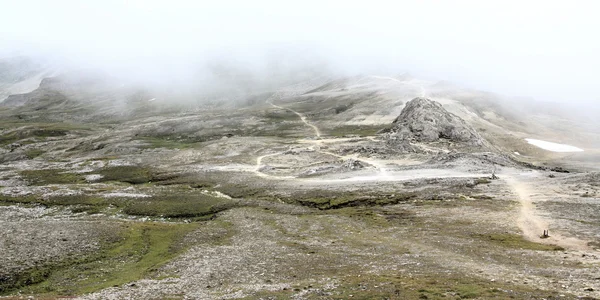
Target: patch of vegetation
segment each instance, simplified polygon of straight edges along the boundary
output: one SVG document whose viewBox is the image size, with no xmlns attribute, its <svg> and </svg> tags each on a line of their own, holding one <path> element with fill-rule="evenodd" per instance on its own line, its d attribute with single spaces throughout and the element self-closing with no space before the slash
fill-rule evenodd
<svg viewBox="0 0 600 300">
<path fill-rule="evenodd" d="M 217 185 L 212 188 L 233 198 L 250 198 L 261 199 L 272 198 L 268 193 L 268 188 L 264 186 L 248 184 L 246 183 L 225 183 Z"/>
<path fill-rule="evenodd" d="M 104 240 L 100 251 L 87 255 L 79 255 L 71 257 L 59 262 L 33 268 L 7 279 L 0 281 L 0 294 L 6 294 L 17 289 L 26 294 L 65 295 L 78 295 L 96 291 L 108 287 L 117 286 L 149 276 L 156 272 L 159 267 L 186 249 L 183 242 L 184 237 L 192 231 L 198 228 L 199 223 L 185 224 L 145 223 L 124 223 L 117 235 L 108 237 Z"/>
<path fill-rule="evenodd" d="M 31 135 L 38 137 L 54 137 L 63 136 L 67 135 L 69 131 L 65 129 L 59 128 L 55 128 L 53 129 L 36 129 L 31 131 Z"/>
<path fill-rule="evenodd" d="M 22 196 L 11 196 L 3 194 L 0 194 L 0 203 L 8 205 L 21 204 L 36 204 L 40 201 L 38 197 L 32 195 Z"/>
<path fill-rule="evenodd" d="M 334 210 L 328 211 L 327 214 L 333 214 L 351 218 L 355 220 L 359 220 L 371 226 L 382 227 L 399 226 L 413 224 L 417 221 L 417 219 L 414 213 L 406 210 L 387 211 L 373 207 L 356 206 L 354 207 L 346 207 Z"/>
<path fill-rule="evenodd" d="M 81 174 L 71 173 L 66 170 L 62 169 L 44 169 L 42 170 L 25 170 L 20 172 L 20 174 L 25 180 L 31 184 L 36 185 L 61 184 L 72 184 L 85 183 L 85 178 Z"/>
<path fill-rule="evenodd" d="M 377 134 L 381 130 L 385 128 L 385 125 L 346 125 L 342 126 L 335 127 L 329 130 L 325 130 L 325 133 L 332 136 L 340 137 L 352 135 L 361 136 L 372 136 Z"/>
<path fill-rule="evenodd" d="M 211 216 L 216 213 L 233 207 L 233 202 L 228 199 L 214 197 L 202 194 L 182 194 L 178 193 L 173 195 L 155 196 L 147 198 L 138 199 L 131 201 L 124 207 L 123 212 L 132 215 L 149 216 L 173 218 L 195 218 L 207 216 Z"/>
<path fill-rule="evenodd" d="M 111 181 L 115 181 L 128 183 L 133 184 L 139 184 L 148 183 L 152 181 L 153 175 L 150 169 L 148 168 L 137 166 L 116 166 L 104 168 L 98 171 L 99 174 L 103 175 L 101 182 Z"/>
<path fill-rule="evenodd" d="M 14 129 L 7 133 L 0 135 L 0 146 L 10 144 L 24 139 L 35 138 L 43 139 L 51 137 L 61 137 L 66 135 L 75 130 L 89 130 L 89 127 L 76 124 L 62 123 L 39 123 L 17 122 L 0 122 L 0 130 L 5 129 Z"/>
<path fill-rule="evenodd" d="M 491 180 L 487 178 L 483 177 L 479 178 L 478 177 L 475 181 L 475 185 L 484 184 L 490 184 L 491 182 Z"/>
<path fill-rule="evenodd" d="M 273 111 L 268 111 L 261 116 L 267 119 L 269 123 L 273 122 L 294 121 L 300 120 L 299 119 L 298 115 L 297 115 L 291 111 L 278 109 L 279 110 Z"/>
<path fill-rule="evenodd" d="M 168 218 L 183 218 L 192 219 L 196 221 L 200 220 L 209 219 L 216 213 L 231 208 L 235 205 L 234 201 L 229 199 L 210 196 L 205 194 L 184 192 L 184 191 L 161 195 L 157 195 L 145 198 L 134 198 L 106 197 L 82 194 L 72 195 L 55 196 L 44 198 L 40 196 L 20 196 L 16 197 L 4 195 L 0 195 L 0 203 L 11 204 L 31 204 L 42 205 L 46 207 L 59 206 L 67 206 L 71 208 L 73 212 L 99 213 L 110 207 L 120 210 L 124 213 L 137 216 L 163 217 Z"/>
<path fill-rule="evenodd" d="M 46 152 L 46 151 L 39 149 L 29 149 L 31 150 L 27 150 L 25 153 L 27 157 L 27 158 L 32 159 L 37 157 L 41 155 Z"/>
<path fill-rule="evenodd" d="M 336 209 L 345 207 L 362 206 L 379 206 L 395 204 L 413 199 L 417 196 L 415 193 L 407 192 L 400 192 L 392 194 L 370 194 L 346 192 L 339 192 L 323 190 L 314 190 L 306 192 L 297 193 L 290 197 L 289 201 L 296 202 L 302 205 L 317 208 L 322 210 L 331 209 Z"/>
<path fill-rule="evenodd" d="M 518 249 L 536 250 L 543 251 L 561 251 L 565 249 L 561 247 L 554 245 L 549 245 L 538 243 L 532 242 L 527 240 L 520 235 L 516 234 L 502 233 L 495 233 L 491 234 L 474 234 L 473 237 L 496 244 L 497 245 L 509 248 Z"/>
<path fill-rule="evenodd" d="M 59 206 L 70 206 L 72 211 L 75 213 L 85 212 L 90 214 L 95 213 L 99 213 L 109 206 L 112 205 L 116 207 L 123 207 L 127 202 L 127 200 L 116 198 L 107 198 L 96 196 L 81 194 L 77 194 L 75 195 L 68 195 L 54 196 L 46 198 L 32 195 L 24 196 L 16 196 L 0 195 L 0 205 L 28 204 L 31 205 L 41 205 L 46 207 Z"/>
<path fill-rule="evenodd" d="M 536 299 L 543 298 L 552 299 L 558 296 L 558 292 L 546 291 L 529 287 L 493 282 L 467 276 L 454 276 L 445 274 L 408 276 L 398 275 L 379 276 L 375 275 L 366 276 L 361 274 L 363 276 L 352 275 L 343 277 L 340 283 L 331 289 L 324 289 L 320 286 L 306 285 L 298 285 L 278 291 L 261 291 L 243 299 L 289 299 L 300 293 L 308 299 L 321 299 L 325 294 L 327 299 L 465 299 Z"/>
</svg>

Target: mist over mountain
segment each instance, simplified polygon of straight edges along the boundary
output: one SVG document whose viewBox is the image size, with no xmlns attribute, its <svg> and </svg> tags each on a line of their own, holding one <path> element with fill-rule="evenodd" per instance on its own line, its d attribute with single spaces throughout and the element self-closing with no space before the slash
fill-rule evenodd
<svg viewBox="0 0 600 300">
<path fill-rule="evenodd" d="M 594 78 L 600 62 L 596 54 L 600 48 L 599 40 L 590 38 L 599 25 L 592 13 L 599 8 L 596 2 L 588 1 L 566 4 L 531 1 L 524 3 L 494 1 L 483 4 L 477 1 L 460 1 L 456 3 L 436 3 L 436 9 L 432 10 L 429 3 L 417 1 L 377 1 L 372 4 L 309 1 L 296 5 L 287 5 L 265 0 L 249 3 L 211 4 L 177 1 L 170 3 L 159 1 L 126 1 L 85 2 L 66 0 L 53 2 L 28 0 L 1 4 L 0 32 L 2 52 L 41 56 L 77 68 L 106 70 L 112 75 L 156 85 L 196 84 L 197 77 L 206 77 L 215 63 L 237 68 L 242 73 L 251 71 L 254 78 L 260 78 L 277 68 L 291 70 L 297 66 L 326 64 L 329 70 L 341 75 L 372 74 L 399 74 L 407 72 L 422 78 L 451 81 L 462 86 L 513 96 L 532 97 L 539 101 L 598 103 L 599 98 Z M 276 80 L 277 76 L 270 76 L 268 80 Z"/>
<path fill-rule="evenodd" d="M 600 65 L 598 2 L 496 1 L 232 1 L 127 0 L 85 1 L 0 1 L 0 298 L 22 299 L 600 299 L 600 111 L 597 75 Z"/>
</svg>

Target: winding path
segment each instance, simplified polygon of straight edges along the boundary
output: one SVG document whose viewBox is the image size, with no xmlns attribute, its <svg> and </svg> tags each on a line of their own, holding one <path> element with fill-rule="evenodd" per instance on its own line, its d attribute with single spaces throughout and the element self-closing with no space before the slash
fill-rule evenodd
<svg viewBox="0 0 600 300">
<path fill-rule="evenodd" d="M 530 196 L 534 194 L 527 182 L 527 177 L 513 174 L 502 174 L 501 177 L 513 191 L 516 195 L 520 204 L 519 215 L 517 219 L 517 225 L 522 230 L 524 237 L 530 241 L 547 244 L 557 245 L 567 249 L 583 251 L 588 251 L 592 250 L 587 244 L 587 242 L 574 237 L 565 237 L 552 231 L 548 222 L 535 213 L 535 205 Z M 540 238 L 544 230 L 550 230 L 550 236 L 544 239 Z M 548 200 L 544 198 L 539 201 L 545 201 Z"/>
<path fill-rule="evenodd" d="M 378 177 L 389 177 L 386 169 L 383 163 L 368 159 L 358 158 L 358 155 L 349 156 L 345 156 L 326 151 L 316 150 L 314 146 L 311 146 L 310 149 L 317 152 L 333 156 L 344 160 L 353 159 L 373 166 L 380 171 Z M 304 124 L 312 128 L 317 139 L 315 140 L 302 140 L 315 145 L 320 144 L 321 132 L 317 126 L 309 122 L 304 114 L 298 112 L 290 108 L 284 107 L 274 104 L 272 98 L 277 96 L 276 94 L 265 102 L 276 108 L 289 111 L 297 115 Z M 281 152 L 259 156 L 256 161 L 255 173 L 262 177 L 277 179 L 288 179 L 295 178 L 292 176 L 275 176 L 266 174 L 260 171 L 262 167 L 262 160 L 267 157 L 281 155 L 287 151 L 283 151 Z"/>
<path fill-rule="evenodd" d="M 268 103 L 272 106 L 279 109 L 287 110 L 297 115 L 301 120 L 304 124 L 310 127 L 314 130 L 316 139 L 321 137 L 321 133 L 318 127 L 307 121 L 307 117 L 303 114 L 289 108 L 287 108 L 274 104 L 270 101 L 266 102 Z"/>
<path fill-rule="evenodd" d="M 461 172 L 451 172 L 436 170 L 425 170 L 414 174 L 410 172 L 401 176 L 395 175 L 391 175 L 388 171 L 386 161 L 368 158 L 360 158 L 358 154 L 350 155 L 341 155 L 331 152 L 320 150 L 320 145 L 329 141 L 321 138 L 321 133 L 320 129 L 309 121 L 305 115 L 290 108 L 283 107 L 272 102 L 281 96 L 276 93 L 265 101 L 270 105 L 275 108 L 289 111 L 297 115 L 305 125 L 313 129 L 315 139 L 302 139 L 298 142 L 311 144 L 309 149 L 316 152 L 336 157 L 342 160 L 355 160 L 374 167 L 378 172 L 374 174 L 341 179 L 327 179 L 326 182 L 369 181 L 398 181 L 418 178 L 449 177 L 473 177 L 473 174 Z M 268 154 L 257 157 L 255 166 L 253 170 L 259 177 L 274 179 L 294 179 L 304 181 L 314 181 L 314 179 L 302 179 L 291 176 L 280 176 L 265 174 L 260 170 L 263 166 L 262 162 L 264 158 L 276 156 L 284 154 L 288 150 L 279 152 Z M 420 85 L 413 83 L 405 82 L 391 77 L 375 76 L 370 76 L 378 79 L 391 80 L 403 84 L 412 85 L 421 89 L 421 96 L 425 96 L 425 89 Z M 367 138 L 371 140 L 375 140 L 372 136 Z"/>
</svg>

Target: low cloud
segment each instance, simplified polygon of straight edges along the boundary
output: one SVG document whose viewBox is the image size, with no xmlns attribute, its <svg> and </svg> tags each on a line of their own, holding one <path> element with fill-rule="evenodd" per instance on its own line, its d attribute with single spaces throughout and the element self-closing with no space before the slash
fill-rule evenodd
<svg viewBox="0 0 600 300">
<path fill-rule="evenodd" d="M 420 76 L 452 81 L 465 86 L 511 95 L 533 97 L 539 100 L 597 103 L 600 98 L 595 75 L 600 66 L 600 39 L 595 38 L 600 21 L 595 15 L 600 6 L 596 1 L 560 2 L 528 1 L 372 1 L 357 3 L 346 1 L 306 1 L 295 3 L 276 1 L 224 1 L 220 2 L 190 1 L 61 1 L 26 0 L 0 3 L 0 55 L 19 53 L 40 55 L 74 68 L 102 69 L 114 75 L 155 84 L 173 85 L 187 83 L 214 74 L 215 68 L 234 69 L 257 80 L 289 76 L 303 68 L 337 74 L 379 73 L 392 74 L 407 72 Z"/>
</svg>

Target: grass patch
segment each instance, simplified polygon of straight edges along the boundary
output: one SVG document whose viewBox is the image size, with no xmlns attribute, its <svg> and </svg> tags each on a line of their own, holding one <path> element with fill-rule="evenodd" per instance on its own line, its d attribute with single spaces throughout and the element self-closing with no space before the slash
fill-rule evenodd
<svg viewBox="0 0 600 300">
<path fill-rule="evenodd" d="M 70 173 L 66 170 L 62 169 L 46 169 L 42 170 L 25 170 L 20 172 L 20 175 L 28 182 L 33 185 L 63 184 L 72 184 L 85 183 L 85 178 L 80 174 Z"/>
<path fill-rule="evenodd" d="M 90 214 L 102 212 L 106 208 L 111 205 L 118 207 L 123 207 L 129 201 L 119 198 L 105 198 L 100 196 L 96 196 L 81 194 L 75 195 L 66 195 L 43 198 L 39 196 L 30 195 L 26 196 L 19 196 L 15 197 L 6 195 L 0 195 L 0 205 L 28 204 L 41 205 L 46 207 L 59 206 L 69 206 L 73 213 L 78 213 L 85 212 Z"/>
<path fill-rule="evenodd" d="M 100 181 L 102 182 L 111 181 L 115 181 L 128 183 L 133 184 L 139 184 L 148 183 L 152 181 L 153 175 L 150 169 L 144 167 L 136 166 L 115 166 L 102 169 L 96 172 L 104 176 Z"/>
<path fill-rule="evenodd" d="M 101 250 L 88 256 L 78 256 L 48 265 L 34 268 L 22 273 L 8 281 L 3 281 L 4 286 L 0 289 L 3 294 L 18 289 L 25 294 L 68 295 L 78 295 L 96 291 L 108 287 L 117 286 L 152 275 L 158 268 L 184 250 L 183 239 L 190 232 L 198 228 L 199 224 L 176 224 L 154 223 L 144 222 L 146 223 L 125 223 L 116 237 L 105 240 Z"/>
<path fill-rule="evenodd" d="M 356 207 L 346 207 L 326 212 L 329 214 L 333 214 L 348 217 L 352 219 L 361 221 L 371 226 L 380 227 L 400 226 L 411 225 L 415 223 L 417 219 L 414 213 L 406 210 L 388 211 L 383 210 L 371 207 L 363 207 L 360 206 Z"/>
<path fill-rule="evenodd" d="M 22 204 L 35 204 L 39 203 L 40 200 L 36 197 L 31 195 L 15 197 L 3 194 L 0 194 L 0 203 L 7 205 Z"/>
<path fill-rule="evenodd" d="M 408 276 L 394 275 L 382 276 L 359 274 L 363 276 L 351 275 L 343 277 L 334 288 L 323 291 L 320 287 L 298 285 L 278 291 L 261 291 L 242 299 L 290 299 L 299 294 L 308 299 L 321 299 L 326 292 L 326 299 L 466 299 L 538 299 L 543 298 L 552 299 L 558 296 L 557 292 L 540 290 L 530 287 L 506 284 L 479 279 L 466 276 L 454 276 L 445 274 Z"/>
<path fill-rule="evenodd" d="M 273 110 L 265 112 L 262 116 L 262 117 L 266 118 L 268 123 L 275 123 L 287 121 L 298 121 L 300 117 L 291 111 L 286 109 L 285 110 L 279 109 L 276 110 Z"/>
<path fill-rule="evenodd" d="M 273 198 L 268 192 L 269 188 L 264 186 L 256 185 L 241 183 L 236 184 L 234 183 L 224 183 L 213 186 L 213 189 L 225 194 L 233 198 L 248 198 L 263 199 L 263 200 Z"/>
<path fill-rule="evenodd" d="M 7 133 L 0 135 L 0 146 L 10 144 L 24 139 L 35 138 L 45 139 L 51 137 L 63 137 L 75 130 L 89 130 L 90 128 L 82 125 L 65 123 L 41 123 L 19 122 L 2 122 L 0 125 L 0 130 L 5 129 L 16 129 Z"/>
<path fill-rule="evenodd" d="M 416 198 L 416 194 L 409 192 L 400 192 L 392 194 L 370 194 L 346 192 L 339 192 L 323 190 L 313 190 L 307 192 L 297 193 L 290 197 L 287 201 L 296 202 L 305 206 L 314 207 L 322 210 L 329 209 L 336 209 L 345 207 L 362 206 L 379 206 L 395 204 Z"/>
<path fill-rule="evenodd" d="M 39 149 L 30 149 L 25 152 L 25 156 L 26 155 L 28 159 L 32 159 L 37 157 L 41 155 L 46 152 L 46 151 Z"/>
<path fill-rule="evenodd" d="M 132 215 L 149 216 L 173 218 L 196 218 L 206 216 L 210 216 L 215 213 L 225 210 L 233 206 L 233 201 L 223 198 L 219 198 L 201 194 L 178 194 L 173 195 L 155 196 L 148 198 L 136 199 L 135 201 L 131 201 L 124 207 L 123 212 Z"/>
<path fill-rule="evenodd" d="M 554 245 L 549 245 L 538 243 L 532 242 L 527 240 L 520 235 L 516 234 L 502 233 L 497 233 L 493 234 L 474 234 L 473 237 L 489 242 L 493 243 L 500 246 L 515 249 L 522 249 L 544 251 L 561 251 L 565 249 L 561 247 Z"/>
<path fill-rule="evenodd" d="M 484 184 L 490 184 L 491 182 L 491 180 L 487 178 L 483 177 L 479 178 L 478 177 L 475 181 L 475 185 Z"/>
<path fill-rule="evenodd" d="M 0 203 L 11 205 L 12 204 L 36 204 L 48 207 L 57 206 L 67 206 L 71 208 L 73 212 L 99 213 L 111 206 L 129 215 L 172 218 L 190 218 L 196 220 L 202 220 L 210 218 L 216 213 L 230 208 L 234 206 L 235 202 L 229 199 L 210 196 L 198 193 L 193 193 L 181 191 L 177 191 L 170 194 L 158 195 L 146 198 L 129 198 L 111 197 L 107 198 L 101 196 L 81 194 L 75 195 L 55 196 L 46 198 L 31 195 L 14 197 L 5 195 L 0 195 Z"/>
</svg>

